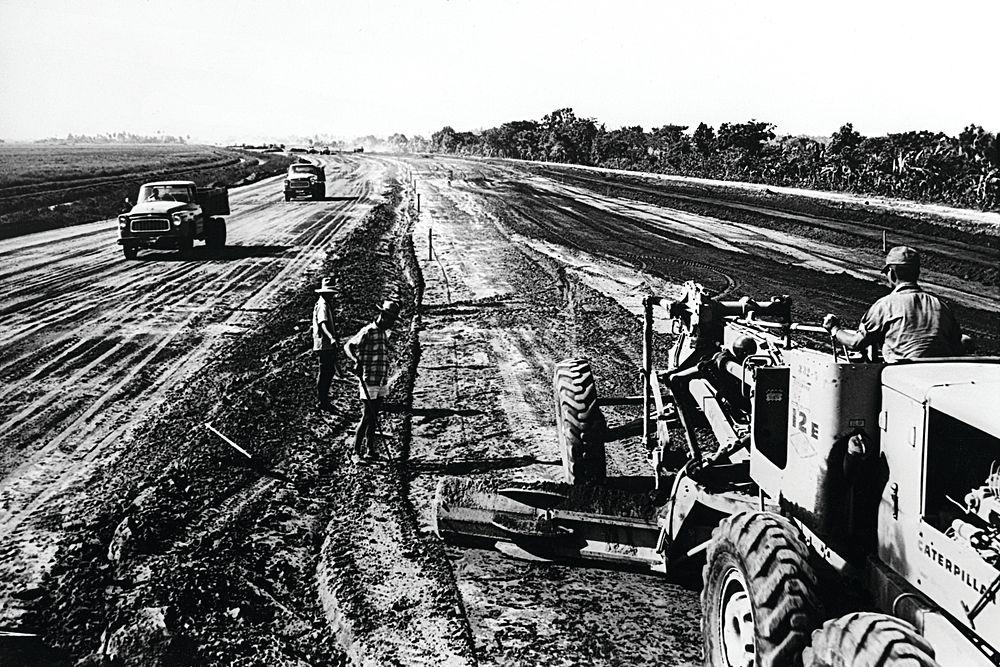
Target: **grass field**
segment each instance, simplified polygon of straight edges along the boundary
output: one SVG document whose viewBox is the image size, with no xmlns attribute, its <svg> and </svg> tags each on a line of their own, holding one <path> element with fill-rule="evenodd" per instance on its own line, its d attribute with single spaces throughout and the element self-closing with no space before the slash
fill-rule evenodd
<svg viewBox="0 0 1000 667">
<path fill-rule="evenodd" d="M 183 169 L 217 161 L 221 158 L 233 158 L 231 153 L 203 146 L 173 145 L 150 145 L 92 144 L 70 145 L 32 144 L 1 144 L 0 149 L 0 191 L 11 187 L 119 176 L 160 169 Z"/>
<path fill-rule="evenodd" d="M 67 145 L 37 144 L 1 144 L 0 149 L 0 239 L 113 217 L 121 212 L 125 197 L 134 198 L 139 185 L 145 181 L 176 179 L 193 180 L 199 185 L 219 184 L 229 186 L 244 184 L 284 172 L 293 159 L 281 154 L 263 154 L 204 146 L 157 144 L 89 144 Z"/>
</svg>

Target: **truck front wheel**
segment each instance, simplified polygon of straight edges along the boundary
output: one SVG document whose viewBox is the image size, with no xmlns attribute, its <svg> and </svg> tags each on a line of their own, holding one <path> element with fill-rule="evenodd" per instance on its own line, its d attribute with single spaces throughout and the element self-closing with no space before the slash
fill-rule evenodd
<svg viewBox="0 0 1000 667">
<path fill-rule="evenodd" d="M 702 614 L 705 665 L 728 667 L 775 667 L 800 664 L 801 652 L 809 642 L 809 633 L 818 625 L 821 615 L 816 595 L 817 579 L 808 561 L 808 550 L 791 523 L 778 515 L 762 512 L 741 512 L 723 520 L 713 533 L 703 573 Z"/>
<path fill-rule="evenodd" d="M 138 247 L 131 245 L 123 245 L 122 249 L 125 260 L 135 260 L 138 255 Z"/>
<path fill-rule="evenodd" d="M 916 631 L 912 625 L 895 617 L 876 613 L 860 613 L 856 612 L 828 622 L 813 633 L 811 646 L 804 651 L 803 660 L 805 667 L 901 667 L 905 665 L 915 667 L 938 667 L 933 648 Z"/>
</svg>

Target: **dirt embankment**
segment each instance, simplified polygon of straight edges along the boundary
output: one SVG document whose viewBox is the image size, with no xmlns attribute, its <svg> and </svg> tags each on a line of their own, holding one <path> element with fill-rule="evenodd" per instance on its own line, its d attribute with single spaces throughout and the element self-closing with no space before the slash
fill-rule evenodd
<svg viewBox="0 0 1000 667">
<path fill-rule="evenodd" d="M 358 650 L 376 633 L 397 633 L 427 646 L 428 655 L 461 654 L 469 645 L 443 557 L 417 530 L 394 465 L 378 464 L 361 470 L 350 462 L 349 436 L 358 404 L 354 384 L 335 384 L 333 415 L 317 411 L 313 385 L 314 364 L 307 325 L 317 276 L 306 277 L 294 298 L 261 328 L 243 338 L 186 387 L 172 393 L 155 416 L 139 429 L 128 452 L 102 473 L 74 515 L 50 517 L 71 534 L 43 586 L 34 592 L 29 619 L 53 651 L 22 656 L 39 664 L 104 663 L 143 664 L 343 664 L 351 653 L 377 665 L 403 659 L 392 650 Z M 409 382 L 407 371 L 416 349 L 411 328 L 418 291 L 404 278 L 406 210 L 398 186 L 352 232 L 333 244 L 323 273 L 337 277 L 344 337 L 370 320 L 380 299 L 391 294 L 405 303 L 395 349 L 397 368 L 405 369 L 393 385 L 393 401 L 405 405 Z M 381 578 L 396 576 L 378 558 L 398 567 L 408 564 L 424 576 L 424 586 L 389 600 L 389 608 L 367 598 Z M 405 458 L 407 420 L 397 416 L 385 422 L 393 451 Z M 254 456 L 251 462 L 201 426 L 208 421 Z M 438 636 L 424 632 L 421 615 L 441 620 Z M 383 530 L 394 552 L 372 543 Z"/>
</svg>

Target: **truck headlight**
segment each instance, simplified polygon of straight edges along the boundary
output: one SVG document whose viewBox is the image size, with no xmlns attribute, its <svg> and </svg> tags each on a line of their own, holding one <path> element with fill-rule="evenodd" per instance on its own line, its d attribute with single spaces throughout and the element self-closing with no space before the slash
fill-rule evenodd
<svg viewBox="0 0 1000 667">
<path fill-rule="evenodd" d="M 183 219 L 183 215 L 176 213 L 171 215 L 172 223 L 174 227 L 178 227 L 181 223 Z"/>
<path fill-rule="evenodd" d="M 125 228 L 128 224 L 128 218 L 126 215 L 122 215 L 118 217 L 119 227 L 121 228 Z"/>
<path fill-rule="evenodd" d="M 285 183 L 286 187 L 287 186 L 291 185 L 291 183 L 290 179 L 285 179 L 284 183 Z"/>
</svg>

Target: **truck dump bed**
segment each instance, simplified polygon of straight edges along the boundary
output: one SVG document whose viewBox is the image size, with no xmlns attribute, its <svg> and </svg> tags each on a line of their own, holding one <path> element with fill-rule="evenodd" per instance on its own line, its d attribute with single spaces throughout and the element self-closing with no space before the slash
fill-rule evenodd
<svg viewBox="0 0 1000 667">
<path fill-rule="evenodd" d="M 198 188 L 196 194 L 197 203 L 201 205 L 205 216 L 207 217 L 230 214 L 230 208 L 228 196 L 228 189 L 224 187 L 210 187 L 206 188 Z"/>
</svg>

